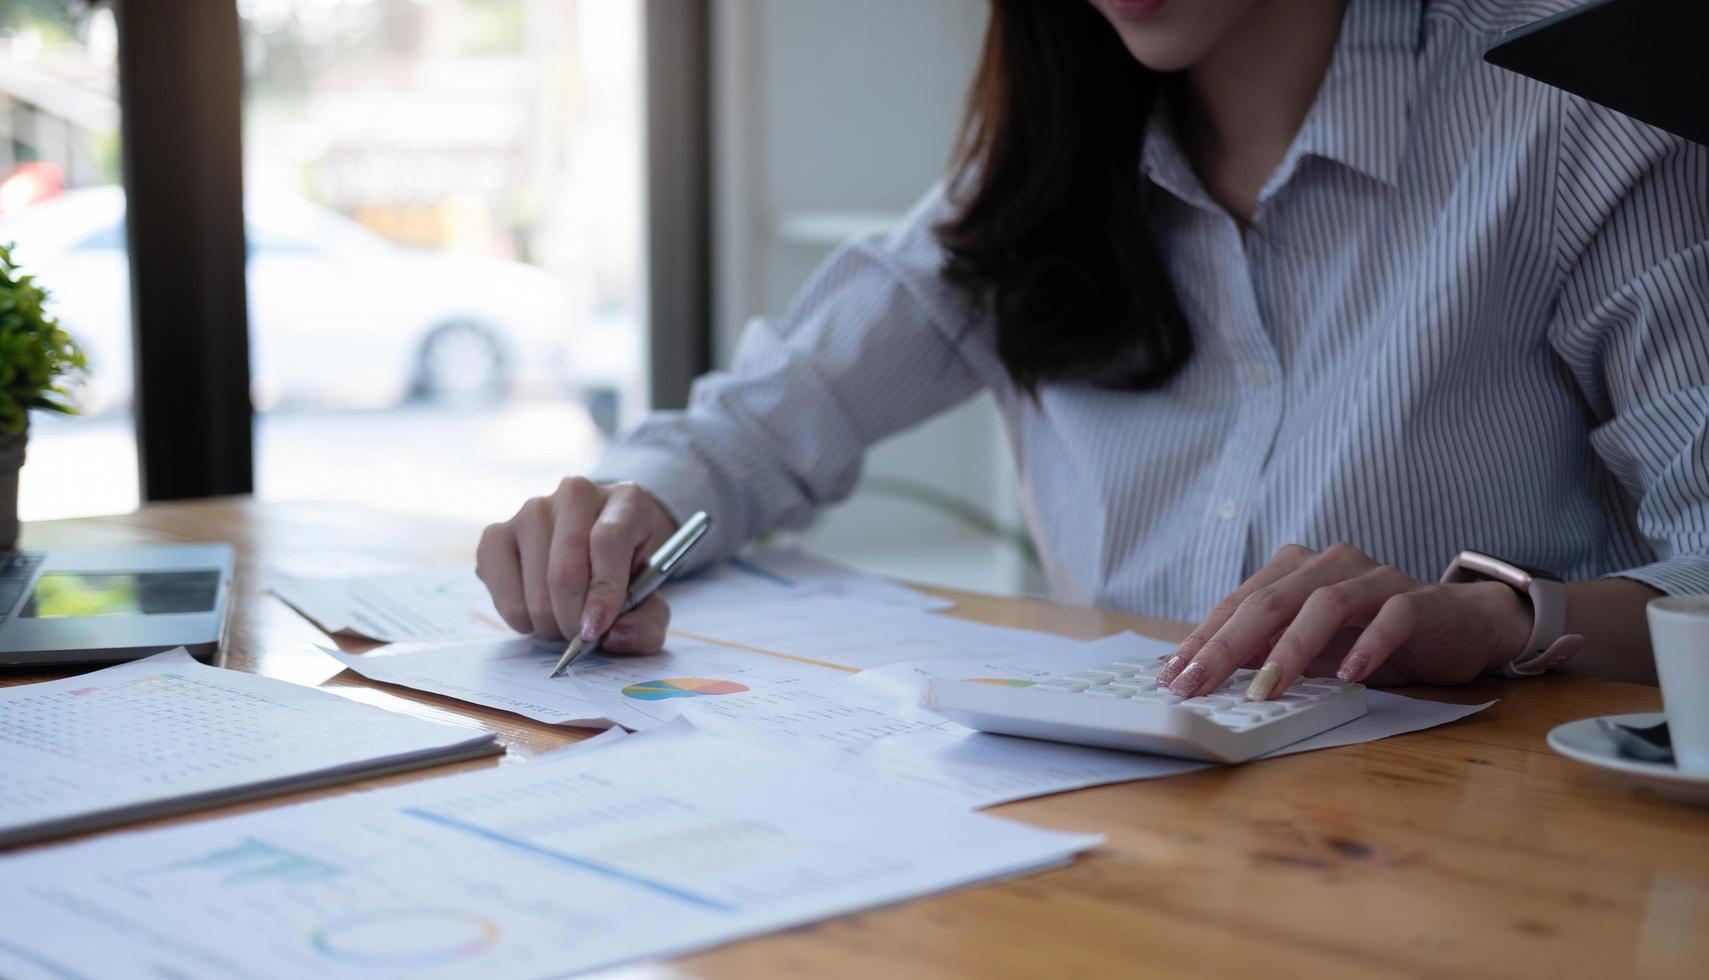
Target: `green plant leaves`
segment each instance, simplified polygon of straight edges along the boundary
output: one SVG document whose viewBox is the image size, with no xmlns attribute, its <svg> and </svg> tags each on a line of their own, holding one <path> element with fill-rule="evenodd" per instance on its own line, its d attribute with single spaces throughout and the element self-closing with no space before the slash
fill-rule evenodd
<svg viewBox="0 0 1709 980">
<path fill-rule="evenodd" d="M 24 429 L 32 408 L 72 415 L 76 410 L 70 388 L 88 372 L 85 354 L 44 308 L 49 293 L 37 285 L 33 276 L 21 273 L 14 260 L 12 245 L 0 244 L 0 433 L 15 433 Z"/>
</svg>

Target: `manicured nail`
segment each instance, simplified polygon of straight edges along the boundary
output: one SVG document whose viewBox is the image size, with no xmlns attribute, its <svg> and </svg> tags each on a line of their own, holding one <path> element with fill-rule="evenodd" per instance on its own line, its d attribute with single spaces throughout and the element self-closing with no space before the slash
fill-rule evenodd
<svg viewBox="0 0 1709 980">
<path fill-rule="evenodd" d="M 1247 700 L 1267 700 L 1274 691 L 1281 676 L 1281 667 L 1278 661 L 1270 661 L 1265 663 L 1253 677 L 1245 693 Z"/>
<path fill-rule="evenodd" d="M 1168 686 L 1172 693 L 1185 697 L 1193 695 L 1207 674 L 1207 669 L 1203 663 L 1193 662 Z"/>
<path fill-rule="evenodd" d="M 620 652 L 632 650 L 636 644 L 637 632 L 635 626 L 625 624 L 615 626 L 606 634 L 604 646 L 609 649 Z"/>
<path fill-rule="evenodd" d="M 1185 654 L 1174 654 L 1158 675 L 1158 684 L 1167 686 L 1183 669 L 1191 661 Z"/>
<path fill-rule="evenodd" d="M 1355 653 L 1348 656 L 1336 674 L 1342 682 L 1355 682 L 1362 676 L 1369 663 L 1369 656 L 1362 653 Z"/>
<path fill-rule="evenodd" d="M 580 639 L 585 643 L 596 642 L 604 631 L 599 612 L 590 609 L 584 613 L 580 633 Z"/>
</svg>

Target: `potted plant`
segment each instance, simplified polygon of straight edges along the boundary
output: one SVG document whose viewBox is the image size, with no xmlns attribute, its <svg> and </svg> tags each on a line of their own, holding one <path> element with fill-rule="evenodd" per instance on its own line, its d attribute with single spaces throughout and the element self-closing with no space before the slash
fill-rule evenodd
<svg viewBox="0 0 1709 980">
<path fill-rule="evenodd" d="M 37 409 L 68 414 L 76 412 L 69 395 L 70 382 L 87 371 L 86 356 L 43 307 L 48 294 L 14 264 L 10 246 L 0 245 L 0 552 L 15 548 L 18 535 L 17 505 L 19 472 L 23 464 L 30 410 Z"/>
</svg>

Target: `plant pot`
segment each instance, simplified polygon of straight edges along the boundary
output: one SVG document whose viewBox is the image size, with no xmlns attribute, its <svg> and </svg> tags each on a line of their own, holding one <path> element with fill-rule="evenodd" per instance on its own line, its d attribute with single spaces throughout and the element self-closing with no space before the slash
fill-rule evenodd
<svg viewBox="0 0 1709 980">
<path fill-rule="evenodd" d="M 0 433 L 0 552 L 9 551 L 15 548 L 19 534 L 19 524 L 17 516 L 19 473 L 24 461 L 28 430 L 27 426 L 16 433 Z"/>
</svg>

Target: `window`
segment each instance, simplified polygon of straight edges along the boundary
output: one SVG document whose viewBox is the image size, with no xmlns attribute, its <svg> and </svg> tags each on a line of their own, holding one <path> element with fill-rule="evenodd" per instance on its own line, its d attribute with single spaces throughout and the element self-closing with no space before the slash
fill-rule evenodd
<svg viewBox="0 0 1709 980">
<path fill-rule="evenodd" d="M 131 412 L 131 342 L 128 273 L 123 221 L 125 200 L 120 183 L 119 109 L 116 94 L 116 32 L 111 10 L 74 0 L 33 0 L 27 3 L 0 3 L 0 240 L 15 243 L 15 258 L 52 294 L 50 309 L 88 352 L 93 371 L 79 398 L 86 416 L 66 419 L 46 413 L 34 414 L 18 509 L 23 520 L 129 511 L 138 501 L 135 433 Z"/>
<path fill-rule="evenodd" d="M 244 127 L 250 345 L 256 408 L 256 492 L 263 499 L 335 499 L 428 513 L 505 516 L 527 496 L 549 491 L 558 477 L 590 465 L 608 434 L 647 406 L 642 260 L 643 185 L 639 0 L 247 0 L 241 3 L 247 80 Z"/>
</svg>

